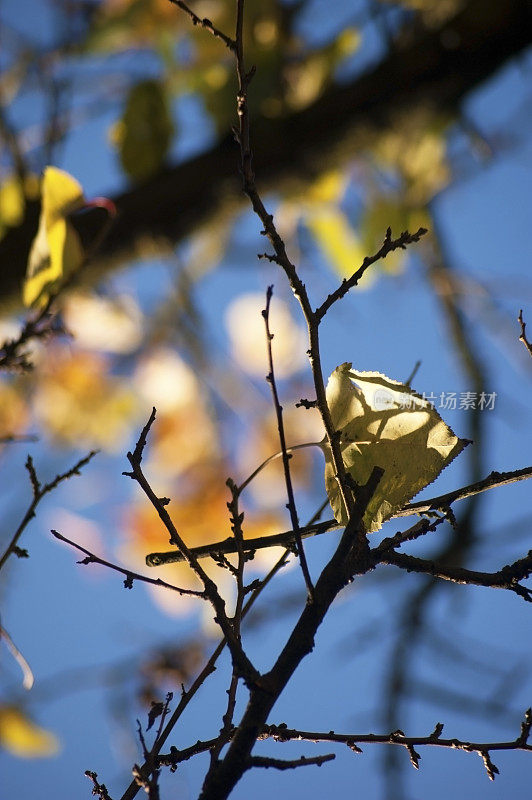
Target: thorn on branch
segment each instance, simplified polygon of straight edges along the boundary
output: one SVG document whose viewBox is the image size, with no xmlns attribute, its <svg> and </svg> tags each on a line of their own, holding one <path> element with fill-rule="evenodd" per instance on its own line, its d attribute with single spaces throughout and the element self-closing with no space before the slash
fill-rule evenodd
<svg viewBox="0 0 532 800">
<path fill-rule="evenodd" d="M 444 725 L 445 724 L 437 722 L 434 729 L 431 734 L 430 738 L 434 740 L 438 740 L 443 732 Z"/>
<path fill-rule="evenodd" d="M 317 408 L 317 400 L 310 400 L 302 398 L 295 405 L 296 408 L 302 407 L 306 409 Z"/>
<path fill-rule="evenodd" d="M 415 769 L 419 770 L 419 759 L 421 758 L 420 754 L 416 751 L 412 745 L 406 745 L 410 758 L 411 764 Z"/>
<path fill-rule="evenodd" d="M 500 774 L 499 770 L 495 764 L 491 760 L 488 750 L 482 750 L 478 752 L 483 761 L 488 777 L 493 782 L 496 774 Z"/>
<path fill-rule="evenodd" d="M 279 265 L 280 265 L 280 262 L 278 258 L 275 254 L 261 253 L 256 255 L 260 261 L 261 260 L 265 259 L 269 261 L 271 263 L 275 263 Z M 267 235 L 267 231 L 261 231 L 261 234 L 266 235 Z"/>
</svg>

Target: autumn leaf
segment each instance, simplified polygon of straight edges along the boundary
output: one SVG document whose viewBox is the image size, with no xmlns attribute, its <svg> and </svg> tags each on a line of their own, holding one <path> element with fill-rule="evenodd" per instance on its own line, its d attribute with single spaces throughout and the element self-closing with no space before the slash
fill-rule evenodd
<svg viewBox="0 0 532 800">
<path fill-rule="evenodd" d="M 384 473 L 366 511 L 364 523 L 368 532 L 377 531 L 394 512 L 410 500 L 423 488 L 434 481 L 445 467 L 461 452 L 468 442 L 455 436 L 433 407 L 409 387 L 375 372 L 354 372 L 351 363 L 344 363 L 335 369 L 329 378 L 326 394 L 334 428 L 342 432 L 340 443 L 344 464 L 349 474 L 360 486 L 367 482 L 375 465 L 384 469 Z M 336 520 L 343 524 L 347 524 L 347 515 L 335 476 L 330 448 L 324 443 L 326 489 Z"/>
<path fill-rule="evenodd" d="M 38 231 L 32 245 L 29 257 L 26 277 L 23 287 L 23 302 L 26 307 L 34 305 L 45 305 L 51 293 L 64 276 L 76 270 L 81 264 L 83 257 L 83 249 L 79 237 L 71 223 L 67 219 L 67 215 L 83 207 L 85 203 L 82 187 L 71 175 L 50 165 L 45 169 L 42 184 L 42 205 Z"/>
<path fill-rule="evenodd" d="M 27 717 L 25 713 L 15 706 L 5 705 L 0 707 L 0 746 L 13 755 L 25 758 L 47 757 L 56 754 L 59 748 L 59 744 L 55 735 L 37 725 Z"/>
</svg>

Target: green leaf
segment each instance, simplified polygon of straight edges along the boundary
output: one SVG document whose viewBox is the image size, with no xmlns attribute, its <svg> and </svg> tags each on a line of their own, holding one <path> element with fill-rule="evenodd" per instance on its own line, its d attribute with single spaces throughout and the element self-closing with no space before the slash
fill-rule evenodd
<svg viewBox="0 0 532 800">
<path fill-rule="evenodd" d="M 123 116 L 115 131 L 122 166 L 125 172 L 134 180 L 141 181 L 156 173 L 162 167 L 174 133 L 174 127 L 165 90 L 161 83 L 155 80 L 147 80 L 134 85 L 128 96 Z"/>
<path fill-rule="evenodd" d="M 384 522 L 421 490 L 436 479 L 441 472 L 468 444 L 467 440 L 459 439 L 443 421 L 434 408 L 409 387 L 375 372 L 354 372 L 351 363 L 344 363 L 335 369 L 329 378 L 326 393 L 333 424 L 341 433 L 340 443 L 343 460 L 348 473 L 358 485 L 366 484 L 375 465 L 384 469 L 384 474 L 363 518 L 366 530 L 372 532 L 379 530 Z M 323 447 L 326 459 L 325 480 L 326 489 L 335 518 L 342 524 L 347 524 L 347 513 L 341 498 L 329 446 L 324 442 Z"/>
</svg>

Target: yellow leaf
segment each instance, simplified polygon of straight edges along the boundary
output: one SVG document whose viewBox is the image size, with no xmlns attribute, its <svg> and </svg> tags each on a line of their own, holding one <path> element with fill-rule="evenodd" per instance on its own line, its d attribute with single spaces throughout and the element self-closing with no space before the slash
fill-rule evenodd
<svg viewBox="0 0 532 800">
<path fill-rule="evenodd" d="M 359 29 L 350 27 L 344 30 L 340 33 L 335 42 L 335 53 L 338 59 L 350 56 L 359 49 L 362 37 Z"/>
<path fill-rule="evenodd" d="M 306 199 L 312 203 L 336 203 L 344 194 L 348 183 L 348 179 L 343 171 L 339 170 L 329 170 L 318 177 L 311 185 L 306 192 Z"/>
<path fill-rule="evenodd" d="M 67 220 L 67 216 L 85 205 L 82 187 L 72 176 L 61 170 L 50 166 L 45 169 L 42 184 L 42 204 L 38 230 L 30 252 L 26 277 L 23 288 L 23 301 L 26 307 L 33 305 L 45 305 L 51 293 L 63 278 L 69 275 L 79 267 L 83 258 L 83 250 L 79 237 L 72 225 Z"/>
<path fill-rule="evenodd" d="M 367 532 L 379 531 L 383 523 L 422 489 L 435 480 L 443 469 L 461 452 L 468 442 L 455 436 L 433 407 L 409 387 L 375 372 L 354 372 L 350 363 L 345 363 L 336 368 L 328 380 L 327 399 L 335 429 L 341 431 L 341 446 L 343 461 L 348 472 L 358 485 L 366 484 L 375 465 L 384 469 L 384 474 L 368 506 L 364 519 Z M 343 524 L 347 524 L 347 513 L 339 492 L 329 447 L 324 445 L 326 463 L 325 474 L 326 489 L 336 520 Z"/>
<path fill-rule="evenodd" d="M 344 213 L 336 207 L 327 207 L 313 213 L 307 217 L 306 222 L 308 228 L 327 259 L 337 274 L 343 277 L 349 276 L 355 272 L 361 264 L 366 254 L 360 241 Z"/>
<path fill-rule="evenodd" d="M 24 190 L 20 180 L 15 176 L 10 176 L 4 181 L 0 187 L 0 227 L 16 227 L 22 220 L 24 213 L 25 201 L 24 194 Z"/>
<path fill-rule="evenodd" d="M 59 751 L 59 742 L 54 734 L 40 727 L 33 722 L 17 707 L 7 706 L 0 706 L 0 745 L 13 755 L 25 758 L 32 758 L 52 756 Z"/>
</svg>

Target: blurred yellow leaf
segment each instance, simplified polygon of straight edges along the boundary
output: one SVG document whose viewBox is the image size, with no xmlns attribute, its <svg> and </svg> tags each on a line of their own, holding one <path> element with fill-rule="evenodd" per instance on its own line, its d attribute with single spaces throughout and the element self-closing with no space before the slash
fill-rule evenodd
<svg viewBox="0 0 532 800">
<path fill-rule="evenodd" d="M 74 228 L 67 220 L 67 215 L 84 206 L 83 190 L 79 183 L 68 173 L 50 166 L 45 169 L 42 184 L 42 205 L 38 231 L 30 252 L 26 276 L 23 287 L 23 301 L 26 306 L 46 304 L 50 294 L 61 280 L 80 266 L 83 258 L 83 249 L 79 238 Z"/>
<path fill-rule="evenodd" d="M 362 37 L 359 29 L 350 27 L 343 30 L 336 39 L 334 45 L 336 56 L 340 59 L 352 55 L 360 46 Z"/>
<path fill-rule="evenodd" d="M 21 222 L 24 214 L 25 201 L 24 190 L 18 177 L 14 176 L 8 176 L 0 186 L 0 231 L 6 227 L 15 227 Z"/>
<path fill-rule="evenodd" d="M 345 192 L 347 186 L 348 180 L 344 172 L 340 170 L 330 170 L 320 175 L 307 189 L 305 195 L 304 200 L 312 205 L 316 203 L 337 203 L 341 198 Z"/>
<path fill-rule="evenodd" d="M 12 383 L 8 383 L 0 382 L 0 438 L 21 434 L 28 423 L 29 411 L 20 391 L 17 391 L 17 385 Z"/>
<path fill-rule="evenodd" d="M 49 435 L 61 443 L 78 446 L 99 447 L 114 451 L 122 446 L 135 416 L 137 406 L 134 391 L 117 377 L 109 374 L 109 362 L 101 355 L 79 350 L 70 354 L 65 347 L 47 351 L 48 356 L 36 388 L 34 404 L 37 417 Z"/>
<path fill-rule="evenodd" d="M 225 317 L 225 321 L 230 340 L 233 357 L 240 367 L 249 374 L 264 378 L 269 371 L 264 324 L 264 320 L 261 313 L 265 305 L 265 295 L 261 293 L 248 293 L 238 295 L 228 306 Z M 270 320 L 270 327 L 274 337 L 272 344 L 276 375 L 280 378 L 286 378 L 302 369 L 306 362 L 306 334 L 295 322 L 286 303 L 275 297 L 271 305 Z"/>
<path fill-rule="evenodd" d="M 162 167 L 174 132 L 174 126 L 165 90 L 161 82 L 154 80 L 145 80 L 133 86 L 129 93 L 123 115 L 119 125 L 114 130 L 114 137 L 117 142 L 122 166 L 125 172 L 132 178 L 139 181 L 147 179 Z"/>
<path fill-rule="evenodd" d="M 286 100 L 289 107 L 295 110 L 300 110 L 305 108 L 313 102 L 321 93 L 330 74 L 330 62 L 324 54 L 318 52 L 301 62 L 291 65 L 285 69 L 286 93 Z"/>
<path fill-rule="evenodd" d="M 59 751 L 59 743 L 55 735 L 32 722 L 21 710 L 13 706 L 0 706 L 0 746 L 15 756 L 26 758 L 32 758 L 52 756 Z"/>
<path fill-rule="evenodd" d="M 142 338 L 142 314 L 134 299 L 128 295 L 120 295 L 113 298 L 87 292 L 78 292 L 65 298 L 63 313 L 67 329 L 74 337 L 79 346 L 111 353 L 131 353 L 140 345 Z"/>
<path fill-rule="evenodd" d="M 258 416 L 241 445 L 239 456 L 239 474 L 244 477 L 252 474 L 259 464 L 265 461 L 280 450 L 278 426 L 276 413 L 272 410 Z M 274 508 L 282 506 L 286 501 L 286 485 L 282 460 L 278 458 L 269 463 L 246 488 L 246 498 L 250 494 L 257 506 Z M 284 408 L 283 416 L 285 428 L 288 433 L 287 446 L 291 446 L 303 443 L 320 441 L 324 436 L 323 426 L 319 412 L 315 409 L 309 409 L 304 412 L 292 406 Z M 295 486 L 308 488 L 310 482 L 313 459 L 312 448 L 296 450 L 290 462 L 291 477 Z"/>
<path fill-rule="evenodd" d="M 341 431 L 341 446 L 343 461 L 348 472 L 358 485 L 367 483 L 375 465 L 384 469 L 384 473 L 366 511 L 364 523 L 368 532 L 377 531 L 394 512 L 410 500 L 423 488 L 434 481 L 440 473 L 466 446 L 467 441 L 457 438 L 432 406 L 409 387 L 375 372 L 354 372 L 350 363 L 344 363 L 335 369 L 329 379 L 326 392 L 328 404 L 335 429 Z M 343 524 L 347 524 L 347 513 L 341 498 L 329 447 L 324 445 L 326 463 L 325 474 L 326 490 L 336 519 Z"/>
<path fill-rule="evenodd" d="M 377 197 L 365 210 L 360 221 L 360 233 L 363 249 L 368 256 L 374 253 L 381 247 L 387 228 L 391 227 L 393 235 L 397 236 L 404 230 L 414 231 L 421 227 L 430 228 L 430 218 L 428 212 L 421 207 L 417 208 L 410 208 L 405 205 L 400 198 L 386 197 Z M 400 272 L 408 255 L 408 251 L 398 249 L 379 262 L 378 268 L 384 272 L 391 274 L 396 274 Z"/>
<path fill-rule="evenodd" d="M 360 240 L 353 229 L 346 216 L 338 207 L 329 206 L 311 213 L 306 219 L 306 224 L 318 245 L 336 273 L 342 277 L 350 276 L 361 264 L 366 254 Z"/>
</svg>

